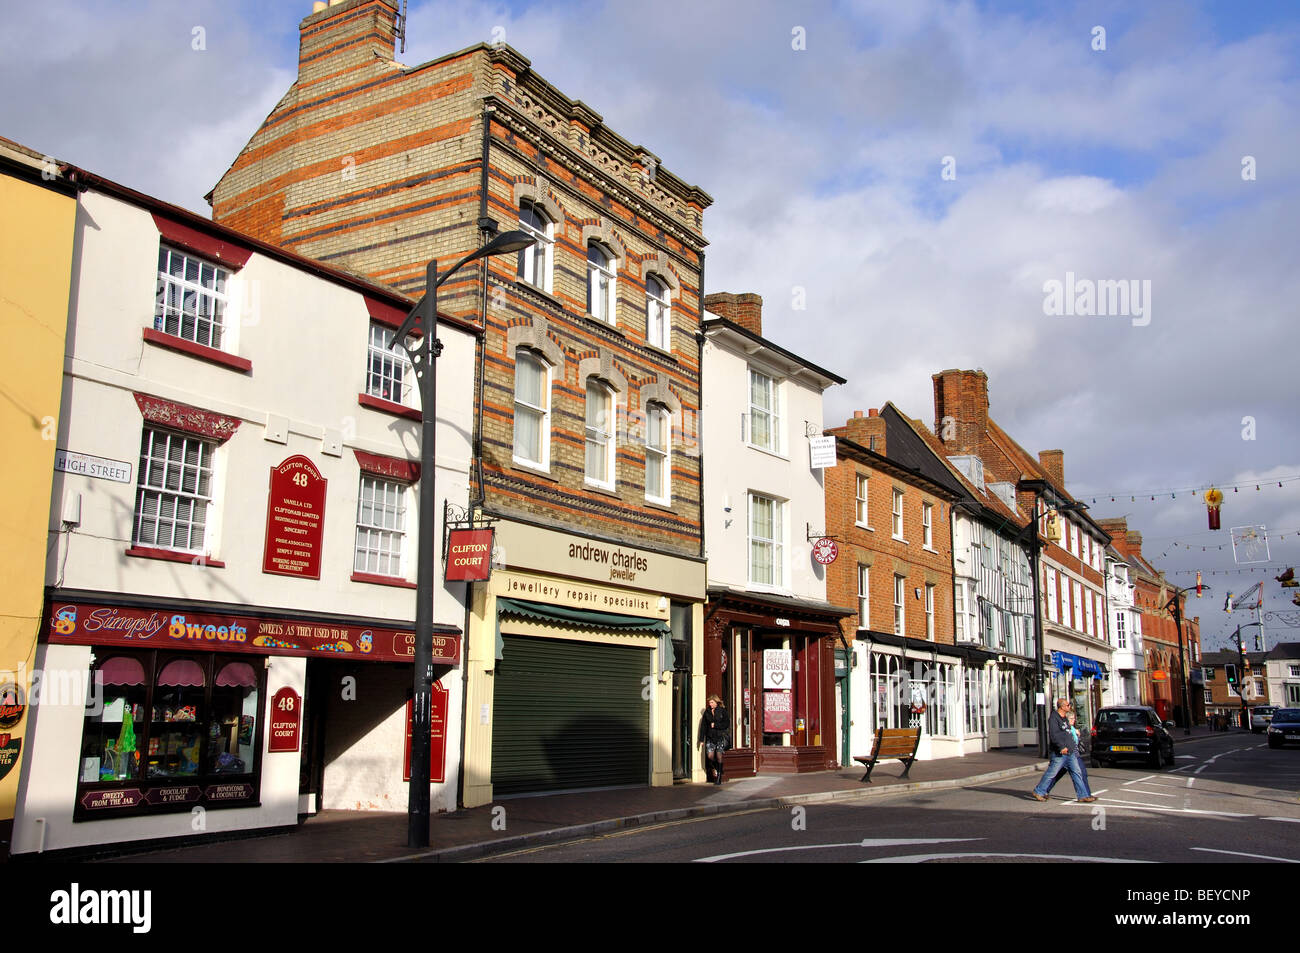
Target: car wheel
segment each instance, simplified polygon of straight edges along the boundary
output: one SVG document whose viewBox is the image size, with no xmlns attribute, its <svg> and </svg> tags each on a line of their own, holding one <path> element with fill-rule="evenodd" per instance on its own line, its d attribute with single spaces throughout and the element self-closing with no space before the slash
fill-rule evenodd
<svg viewBox="0 0 1300 953">
<path fill-rule="evenodd" d="M 1159 770 L 1162 764 L 1162 756 L 1158 745 L 1147 760 L 1148 765 Z"/>
<path fill-rule="evenodd" d="M 1173 766 L 1175 762 L 1174 747 L 1172 743 L 1171 743 L 1168 750 L 1167 765 L 1169 766 Z"/>
</svg>

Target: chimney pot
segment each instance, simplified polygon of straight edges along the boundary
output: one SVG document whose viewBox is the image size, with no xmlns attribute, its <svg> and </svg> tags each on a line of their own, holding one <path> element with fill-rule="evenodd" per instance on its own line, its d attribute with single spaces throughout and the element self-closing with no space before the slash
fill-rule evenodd
<svg viewBox="0 0 1300 953">
<path fill-rule="evenodd" d="M 855 410 L 853 415 L 855 419 L 859 419 L 863 417 L 863 411 L 859 410 Z"/>
<path fill-rule="evenodd" d="M 868 416 L 872 418 L 879 417 L 879 408 L 873 408 L 868 410 Z"/>
</svg>

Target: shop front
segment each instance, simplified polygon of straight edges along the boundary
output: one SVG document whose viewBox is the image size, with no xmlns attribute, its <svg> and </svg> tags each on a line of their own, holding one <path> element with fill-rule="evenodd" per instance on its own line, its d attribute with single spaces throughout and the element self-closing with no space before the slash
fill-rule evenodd
<svg viewBox="0 0 1300 953">
<path fill-rule="evenodd" d="M 704 587 L 704 562 L 502 518 L 497 522 L 492 574 L 488 581 L 473 583 L 466 670 L 467 698 L 463 802 L 469 808 L 503 797 L 600 787 L 671 784 L 697 770 L 685 741 L 694 697 L 700 692 L 699 633 Z"/>
<path fill-rule="evenodd" d="M 707 694 L 719 694 L 732 717 L 732 748 L 726 754 L 725 769 L 727 776 L 752 776 L 759 773 L 791 773 L 832 769 L 840 762 L 837 747 L 836 649 L 839 645 L 839 620 L 853 613 L 814 601 L 710 587 L 704 653 Z"/>
<path fill-rule="evenodd" d="M 1049 676 L 1053 683 L 1053 698 L 1066 697 L 1073 703 L 1078 723 L 1084 730 L 1092 727 L 1097 711 L 1104 706 L 1103 700 L 1104 682 L 1107 670 L 1105 663 L 1099 660 L 1060 650 L 1051 650 Z"/>
<path fill-rule="evenodd" d="M 41 688 L 34 699 L 32 758 L 21 784 L 13 850 L 18 854 L 291 825 L 324 806 L 400 808 L 405 802 L 401 718 L 410 690 L 414 632 L 398 623 L 333 616 L 282 613 L 271 609 L 90 593 L 56 593 L 48 600 L 36 659 Z M 434 640 L 434 660 L 445 671 L 459 660 L 459 631 L 438 625 Z M 389 804 L 363 803 L 380 792 L 390 793 Z M 366 767 L 361 774 L 346 770 L 349 761 Z M 377 730 L 392 721 L 396 732 Z M 328 699 L 334 715 L 323 718 Z"/>
</svg>

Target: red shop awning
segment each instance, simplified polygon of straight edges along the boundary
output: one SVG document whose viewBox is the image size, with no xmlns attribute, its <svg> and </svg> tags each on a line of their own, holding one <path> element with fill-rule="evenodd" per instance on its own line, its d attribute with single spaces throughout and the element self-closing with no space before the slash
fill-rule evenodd
<svg viewBox="0 0 1300 953">
<path fill-rule="evenodd" d="M 108 659 L 99 667 L 99 673 L 102 678 L 102 683 L 107 686 L 136 686 L 145 684 L 145 678 L 143 668 L 139 661 L 133 658 L 117 656 Z"/>
<path fill-rule="evenodd" d="M 173 687 L 203 687 L 205 683 L 203 672 L 200 666 L 191 659 L 176 659 L 166 665 L 158 677 L 158 685 Z"/>
<path fill-rule="evenodd" d="M 242 662 L 233 662 L 224 665 L 215 680 L 215 686 L 220 687 L 231 687 L 254 688 L 258 684 L 255 672 L 250 664 Z"/>
</svg>

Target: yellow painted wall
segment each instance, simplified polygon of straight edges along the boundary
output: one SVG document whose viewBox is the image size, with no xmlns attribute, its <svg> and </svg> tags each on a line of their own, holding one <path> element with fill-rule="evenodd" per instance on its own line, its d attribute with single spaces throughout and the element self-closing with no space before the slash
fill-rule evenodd
<svg viewBox="0 0 1300 953">
<path fill-rule="evenodd" d="M 0 685 L 20 681 L 23 701 L 27 702 L 42 606 L 52 480 L 63 373 L 76 203 L 74 198 L 0 169 L 0 352 L 6 355 L 4 372 L 0 377 L 0 445 L 4 450 L 5 507 L 0 507 Z M 27 754 L 25 741 L 7 774 L 0 781 L 0 824 L 13 818 L 20 773 Z M 11 735 L 10 746 L 26 735 L 28 706 L 15 726 L 0 728 L 0 736 Z M 14 756 L 0 751 L 0 760 Z"/>
</svg>

